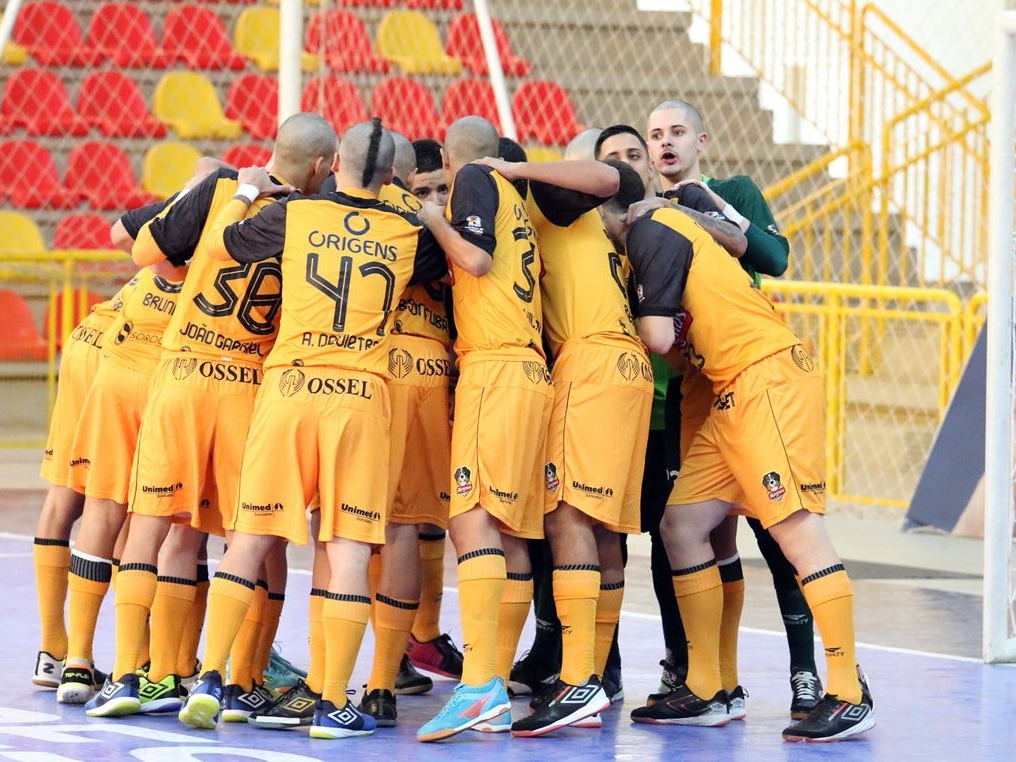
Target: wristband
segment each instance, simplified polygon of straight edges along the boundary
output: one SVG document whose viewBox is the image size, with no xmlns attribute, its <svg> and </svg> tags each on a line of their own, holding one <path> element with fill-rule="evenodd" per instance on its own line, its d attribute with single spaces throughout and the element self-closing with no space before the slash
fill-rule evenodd
<svg viewBox="0 0 1016 762">
<path fill-rule="evenodd" d="M 248 206 L 252 205 L 259 196 L 260 195 L 260 191 L 257 186 L 250 184 L 241 184 L 238 188 L 235 194 L 234 198 L 241 198 L 246 201 Z"/>
<path fill-rule="evenodd" d="M 731 204 L 727 203 L 725 207 L 723 208 L 722 213 L 727 219 L 739 227 L 740 227 L 745 220 L 745 218 L 735 210 Z"/>
</svg>

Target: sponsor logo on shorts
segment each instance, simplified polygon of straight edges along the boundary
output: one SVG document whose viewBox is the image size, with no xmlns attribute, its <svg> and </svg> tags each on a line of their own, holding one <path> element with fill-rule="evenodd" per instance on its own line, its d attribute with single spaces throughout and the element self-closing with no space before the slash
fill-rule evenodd
<svg viewBox="0 0 1016 762">
<path fill-rule="evenodd" d="M 53 449 L 47 449 L 45 450 L 44 451 L 44 457 L 47 458 L 52 458 L 54 451 Z"/>
<path fill-rule="evenodd" d="M 454 474 L 454 478 L 457 484 L 456 491 L 460 496 L 468 495 L 473 489 L 473 485 L 471 479 L 471 472 L 468 467 L 462 466 L 455 469 Z"/>
<path fill-rule="evenodd" d="M 557 472 L 557 466 L 552 462 L 545 463 L 545 470 L 546 490 L 552 493 L 556 491 L 560 484 Z"/>
<path fill-rule="evenodd" d="M 70 467 L 75 467 L 84 465 L 86 466 L 90 466 L 90 458 L 78 458 L 74 459 L 69 462 Z"/>
<path fill-rule="evenodd" d="M 279 390 L 282 395 L 286 397 L 291 397 L 303 388 L 306 378 L 304 372 L 295 368 L 289 368 L 281 376 L 279 383 Z"/>
<path fill-rule="evenodd" d="M 178 380 L 183 380 L 194 372 L 197 366 L 197 360 L 193 358 L 179 358 L 172 361 L 172 375 Z"/>
<path fill-rule="evenodd" d="M 413 370 L 413 359 L 411 355 L 406 349 L 394 348 L 389 351 L 388 369 L 391 376 L 398 379 L 404 378 Z"/>
<path fill-rule="evenodd" d="M 489 493 L 503 502 L 508 502 L 513 503 L 517 501 L 519 493 L 500 490 L 492 486 L 488 486 Z"/>
<path fill-rule="evenodd" d="M 450 494 L 444 491 L 440 491 L 438 495 L 440 501 L 445 502 L 450 501 Z"/>
<path fill-rule="evenodd" d="M 261 370 L 247 365 L 238 365 L 230 363 L 220 363 L 205 361 L 198 366 L 199 373 L 202 377 L 217 380 L 253 385 L 261 385 Z"/>
<path fill-rule="evenodd" d="M 781 477 L 777 472 L 773 471 L 767 473 L 762 477 L 761 482 L 763 486 L 768 492 L 768 497 L 770 501 L 781 501 L 786 492 L 786 488 L 781 483 Z"/>
<path fill-rule="evenodd" d="M 572 480 L 572 486 L 573 488 L 591 496 L 602 496 L 609 497 L 613 496 L 614 492 L 612 488 L 601 486 L 594 486 L 585 484 L 576 480 Z"/>
<path fill-rule="evenodd" d="M 327 396 L 345 394 L 358 396 L 368 400 L 373 399 L 373 383 L 359 378 L 329 378 L 311 377 L 307 383 L 307 392 L 312 395 L 318 395 Z"/>
<path fill-rule="evenodd" d="M 170 485 L 142 485 L 142 493 L 153 494 L 160 497 L 173 495 L 184 486 L 182 482 L 178 482 Z"/>
<path fill-rule="evenodd" d="M 713 403 L 712 407 L 718 411 L 725 411 L 735 407 L 735 395 L 733 391 L 729 391 L 717 396 Z"/>
<path fill-rule="evenodd" d="M 524 361 L 522 364 L 524 373 L 531 382 L 535 384 L 542 382 L 549 384 L 551 383 L 551 377 L 545 363 L 532 361 Z"/>
<path fill-rule="evenodd" d="M 624 352 L 619 355 L 616 366 L 617 370 L 623 379 L 627 381 L 633 381 L 640 375 L 640 364 L 638 356 L 634 353 Z"/>
<path fill-rule="evenodd" d="M 802 492 L 824 492 L 826 488 L 826 483 L 823 481 L 816 483 L 802 483 L 799 487 Z"/>
<path fill-rule="evenodd" d="M 795 345 L 791 350 L 791 354 L 794 362 L 803 372 L 812 372 L 815 368 L 815 363 L 803 346 L 799 345 Z"/>
<path fill-rule="evenodd" d="M 369 521 L 381 521 L 381 516 L 379 511 L 373 511 L 342 502 L 339 509 L 344 513 L 347 513 L 356 517 L 359 519 Z"/>
<path fill-rule="evenodd" d="M 284 506 L 280 502 L 260 504 L 243 502 L 241 505 L 241 510 L 263 515 L 269 515 L 276 512 L 281 512 Z"/>
<path fill-rule="evenodd" d="M 122 326 L 115 339 L 115 343 L 119 345 L 125 342 L 130 334 L 133 327 L 129 321 Z"/>
</svg>

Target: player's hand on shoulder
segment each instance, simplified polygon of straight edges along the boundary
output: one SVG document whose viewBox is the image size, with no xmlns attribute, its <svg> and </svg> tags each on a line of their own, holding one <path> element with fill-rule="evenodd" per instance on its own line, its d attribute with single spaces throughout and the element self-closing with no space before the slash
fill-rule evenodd
<svg viewBox="0 0 1016 762">
<path fill-rule="evenodd" d="M 492 157 L 483 157 L 472 162 L 472 163 L 490 167 L 507 180 L 511 181 L 522 178 L 521 170 L 525 162 L 509 162 L 500 158 Z"/>
<path fill-rule="evenodd" d="M 728 203 L 709 188 L 707 184 L 700 179 L 690 178 L 678 182 L 671 190 L 671 195 L 675 195 L 680 199 L 680 190 L 685 187 L 692 185 L 697 186 L 706 192 L 717 207 L 722 210 Z"/>
<path fill-rule="evenodd" d="M 629 225 L 645 215 L 650 214 L 656 210 L 670 205 L 666 200 L 659 197 L 654 197 L 641 200 L 630 205 L 624 218 L 624 222 Z"/>
<path fill-rule="evenodd" d="M 238 185 L 251 185 L 259 189 L 259 197 L 294 192 L 296 188 L 287 184 L 279 184 L 274 181 L 264 167 L 246 167 L 238 170 Z"/>
</svg>

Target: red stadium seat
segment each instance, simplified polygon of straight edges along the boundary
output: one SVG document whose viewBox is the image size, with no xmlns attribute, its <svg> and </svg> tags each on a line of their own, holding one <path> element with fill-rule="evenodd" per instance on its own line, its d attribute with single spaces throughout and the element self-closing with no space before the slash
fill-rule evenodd
<svg viewBox="0 0 1016 762">
<path fill-rule="evenodd" d="M 261 145 L 248 143 L 234 145 L 228 148 L 222 155 L 222 160 L 227 164 L 238 169 L 250 166 L 265 166 L 270 158 L 272 153 L 271 149 Z"/>
<path fill-rule="evenodd" d="M 110 236 L 111 223 L 100 215 L 93 213 L 78 213 L 65 216 L 58 222 L 54 235 L 54 249 L 109 250 L 113 248 Z"/>
<path fill-rule="evenodd" d="M 49 136 L 65 135 L 84 136 L 90 131 L 88 125 L 73 109 L 66 88 L 58 76 L 51 71 L 30 68 L 15 71 L 6 82 L 1 110 L 5 121 L 12 127 L 24 127 L 30 136 Z"/>
<path fill-rule="evenodd" d="M 445 91 L 442 102 L 442 115 L 443 121 L 446 126 L 461 117 L 469 115 L 477 115 L 485 118 L 501 130 L 493 88 L 488 80 L 480 79 L 459 79 L 452 82 Z"/>
<path fill-rule="evenodd" d="M 461 10 L 464 4 L 462 0 L 406 0 L 406 7 L 410 9 L 433 10 Z"/>
<path fill-rule="evenodd" d="M 534 141 L 547 145 L 564 145 L 584 128 L 577 120 L 574 107 L 567 93 L 559 84 L 545 80 L 530 80 L 521 84 L 512 99 L 512 110 L 520 142 Z"/>
<path fill-rule="evenodd" d="M 368 120 L 368 112 L 357 88 L 349 79 L 339 76 L 310 78 L 304 87 L 301 100 L 301 110 L 319 113 L 331 122 L 340 137 L 351 125 Z"/>
<path fill-rule="evenodd" d="M 155 197 L 140 188 L 127 154 L 115 144 L 101 141 L 85 141 L 74 146 L 68 159 L 67 186 L 87 199 L 93 208 L 109 210 L 119 210 L 138 207 L 156 201 Z"/>
<path fill-rule="evenodd" d="M 83 44 L 81 29 L 75 13 L 62 3 L 44 0 L 23 5 L 18 14 L 13 34 L 16 43 L 26 48 L 38 64 L 45 66 L 63 65 L 76 66 L 89 66 L 97 64 L 101 59 L 96 53 L 85 48 Z"/>
<path fill-rule="evenodd" d="M 460 59 L 469 70 L 478 75 L 488 75 L 488 69 L 476 14 L 467 12 L 453 19 L 448 28 L 446 48 L 447 53 Z M 497 20 L 492 20 L 496 45 L 502 68 L 507 75 L 522 77 L 529 73 L 530 62 L 513 54 L 505 29 Z"/>
<path fill-rule="evenodd" d="M 55 330 L 56 349 L 62 349 L 66 335 L 82 320 L 86 317 L 94 306 L 105 301 L 104 297 L 88 289 L 81 288 L 75 290 L 72 295 L 69 322 L 65 330 L 63 320 L 64 294 L 62 290 L 56 292 L 55 299 L 51 300 L 44 315 L 43 332 L 44 339 L 49 336 L 51 332 Z"/>
<path fill-rule="evenodd" d="M 4 339 L 0 344 L 0 361 L 37 361 L 46 360 L 48 353 L 47 343 L 38 332 L 30 307 L 19 294 L 8 290 L 0 290 L 0 322 L 4 327 Z"/>
<path fill-rule="evenodd" d="M 96 71 L 86 76 L 81 85 L 78 102 L 78 112 L 91 126 L 100 130 L 104 135 L 112 137 L 164 137 L 167 133 L 166 125 L 150 114 L 138 84 L 129 75 L 116 71 Z"/>
<path fill-rule="evenodd" d="M 233 50 L 222 21 L 214 11 L 209 8 L 189 5 L 169 9 L 165 19 L 163 42 L 164 48 L 178 60 L 185 63 L 192 69 L 239 70 L 245 68 L 246 59 Z"/>
<path fill-rule="evenodd" d="M 277 78 L 271 75 L 253 74 L 243 74 L 234 79 L 228 91 L 225 106 L 225 115 L 242 123 L 244 129 L 253 139 L 274 138 L 278 128 L 278 107 L 279 91 Z"/>
<path fill-rule="evenodd" d="M 443 132 L 434 102 L 429 89 L 419 81 L 405 77 L 390 77 L 380 81 L 375 88 L 372 99 L 371 112 L 375 115 L 380 116 L 388 129 L 401 133 L 410 140 L 425 138 L 441 139 Z"/>
<path fill-rule="evenodd" d="M 91 20 L 84 46 L 96 54 L 109 60 L 118 67 L 132 67 L 165 68 L 173 62 L 174 57 L 158 45 L 149 16 L 144 10 L 135 6 L 121 3 L 104 3 L 97 8 Z"/>
<path fill-rule="evenodd" d="M 335 71 L 346 72 L 386 73 L 389 69 L 389 62 L 376 54 L 364 23 L 353 13 L 342 10 L 330 10 L 323 13 L 316 13 L 311 18 L 306 31 L 305 50 L 309 53 L 323 56 L 329 68 Z"/>
<path fill-rule="evenodd" d="M 9 140 L 0 142 L 0 199 L 8 198 L 14 206 L 24 208 L 41 208 L 50 207 L 62 209 L 73 208 L 79 204 L 79 195 L 61 186 L 55 163 L 46 148 L 31 140 Z"/>
<path fill-rule="evenodd" d="M 395 4 L 396 0 L 340 0 L 337 4 L 349 7 L 365 7 L 386 8 L 391 7 Z"/>
</svg>

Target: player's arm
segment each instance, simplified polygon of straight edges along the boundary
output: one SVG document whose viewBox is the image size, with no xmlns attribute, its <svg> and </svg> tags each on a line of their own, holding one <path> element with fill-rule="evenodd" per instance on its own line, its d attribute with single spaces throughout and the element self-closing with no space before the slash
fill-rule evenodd
<svg viewBox="0 0 1016 762">
<path fill-rule="evenodd" d="M 152 265 L 167 261 L 177 266 L 182 265 L 192 256 L 211 208 L 220 174 L 229 170 L 221 170 L 207 176 L 193 187 L 178 194 L 172 202 L 139 231 L 131 251 L 134 262 L 141 266 Z"/>
<path fill-rule="evenodd" d="M 616 193 L 619 185 L 619 174 L 616 169 L 602 162 L 591 160 L 585 160 L 541 162 L 511 162 L 498 158 L 486 157 L 473 163 L 490 167 L 511 182 L 521 179 L 545 184 L 601 198 L 610 198 Z"/>
<path fill-rule="evenodd" d="M 286 207 L 283 200 L 264 207 L 256 216 L 248 218 L 247 214 L 250 207 L 258 198 L 292 190 L 289 186 L 279 186 L 263 168 L 243 168 L 237 175 L 238 186 L 236 194 L 220 211 L 205 234 L 205 248 L 211 258 L 226 261 L 232 259 L 239 262 L 254 262 L 282 255 L 285 238 Z M 280 210 L 273 209 L 281 204 Z"/>
<path fill-rule="evenodd" d="M 159 201 L 125 212 L 110 228 L 110 238 L 114 246 L 126 253 L 131 254 L 133 245 L 143 227 L 167 208 L 177 199 L 178 193 L 163 201 Z"/>
<path fill-rule="evenodd" d="M 432 234 L 450 261 L 475 277 L 482 277 L 490 271 L 496 244 L 494 225 L 499 199 L 497 187 L 488 169 L 476 164 L 465 165 L 458 173 L 448 207 L 451 219 L 446 219 L 446 210 L 432 202 L 426 202 L 417 215 Z"/>
<path fill-rule="evenodd" d="M 688 184 L 679 186 L 680 190 L 664 193 L 672 207 L 691 217 L 713 237 L 730 254 L 736 258 L 741 258 L 747 250 L 747 237 L 734 220 L 727 218 L 723 210 L 716 201 L 723 201 L 703 185 Z"/>
<path fill-rule="evenodd" d="M 641 218 L 630 227 L 627 240 L 627 252 L 633 268 L 633 275 L 636 286 L 638 316 L 636 326 L 639 337 L 651 352 L 666 355 L 674 345 L 676 338 L 674 318 L 679 313 L 694 250 L 689 240 L 672 229 L 650 218 Z"/>
</svg>

